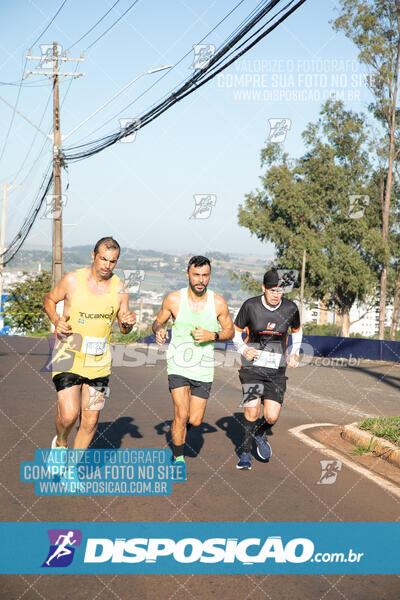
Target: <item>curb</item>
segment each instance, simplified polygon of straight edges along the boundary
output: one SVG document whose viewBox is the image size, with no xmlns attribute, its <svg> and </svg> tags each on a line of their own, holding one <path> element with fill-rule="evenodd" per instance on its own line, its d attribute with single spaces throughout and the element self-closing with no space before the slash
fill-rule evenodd
<svg viewBox="0 0 400 600">
<path fill-rule="evenodd" d="M 372 452 L 377 456 L 386 460 L 395 466 L 400 468 L 400 449 L 392 443 L 382 438 L 375 436 L 373 443 Z M 359 428 L 356 423 L 345 425 L 340 436 L 356 445 L 369 446 L 371 440 L 374 436 L 370 433 Z"/>
</svg>

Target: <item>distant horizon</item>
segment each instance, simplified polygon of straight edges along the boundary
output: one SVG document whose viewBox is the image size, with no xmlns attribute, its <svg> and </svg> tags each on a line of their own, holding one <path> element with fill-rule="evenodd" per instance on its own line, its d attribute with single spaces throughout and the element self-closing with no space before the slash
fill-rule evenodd
<svg viewBox="0 0 400 600">
<path fill-rule="evenodd" d="M 275 259 L 277 255 L 275 255 L 251 252 L 234 252 L 215 249 L 208 251 L 208 254 L 218 253 L 228 255 L 233 257 L 238 256 L 244 257 L 247 256 L 269 259 Z M 138 252 L 143 251 L 148 251 L 164 253 L 166 254 L 193 255 L 193 252 L 181 249 L 164 249 L 162 250 L 158 248 L 136 248 L 121 244 L 121 248 L 123 249 L 127 248 Z M 34 250 L 51 252 L 51 249 L 46 245 L 34 244 L 26 243 L 21 249 L 21 251 L 25 251 Z M 64 251 L 68 249 L 73 249 L 78 247 L 91 246 L 91 244 L 73 244 L 75 245 L 64 246 Z"/>
</svg>

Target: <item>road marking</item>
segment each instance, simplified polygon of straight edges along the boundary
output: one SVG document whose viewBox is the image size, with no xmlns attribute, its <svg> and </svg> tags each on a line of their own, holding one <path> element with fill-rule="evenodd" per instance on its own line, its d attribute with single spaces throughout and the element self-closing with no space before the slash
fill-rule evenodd
<svg viewBox="0 0 400 600">
<path fill-rule="evenodd" d="M 356 416 L 363 418 L 377 416 L 363 411 L 356 407 L 353 407 L 348 403 L 323 396 L 298 388 L 293 387 L 292 389 L 288 386 L 288 392 L 296 398 L 296 396 L 294 392 L 298 392 L 302 399 L 305 399 L 318 404 L 321 408 L 321 405 L 327 406 L 335 410 L 339 410 L 340 412 L 344 412 L 345 414 L 352 413 Z"/>
<path fill-rule="evenodd" d="M 306 424 L 295 427 L 288 431 L 295 437 L 296 437 L 305 444 L 318 450 L 324 454 L 339 460 L 348 467 L 372 481 L 396 497 L 400 498 L 400 488 L 379 475 L 373 473 L 364 467 L 355 463 L 341 454 L 330 448 L 318 441 L 311 438 L 302 431 L 318 427 L 338 426 L 331 423 L 313 423 L 311 424 Z"/>
</svg>

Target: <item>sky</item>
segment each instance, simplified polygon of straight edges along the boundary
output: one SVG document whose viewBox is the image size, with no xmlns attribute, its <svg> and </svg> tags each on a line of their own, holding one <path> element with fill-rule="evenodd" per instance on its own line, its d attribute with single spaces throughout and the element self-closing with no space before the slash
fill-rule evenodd
<svg viewBox="0 0 400 600">
<path fill-rule="evenodd" d="M 341 33 L 336 33 L 329 22 L 339 13 L 337 0 L 309 0 L 289 18 L 228 69 L 138 132 L 134 140 L 118 143 L 99 154 L 69 166 L 67 173 L 63 171 L 64 216 L 63 246 L 94 244 L 99 237 L 112 234 L 124 247 L 201 255 L 213 251 L 270 256 L 275 252 L 271 243 L 261 242 L 238 224 L 238 208 L 248 193 L 260 186 L 260 153 L 277 119 L 284 124 L 283 147 L 294 158 L 305 151 L 301 134 L 308 122 L 317 120 L 322 102 L 335 91 L 350 110 L 366 112 L 371 97 L 365 85 L 365 69 L 358 63 L 356 47 Z M 85 74 L 77 78 L 66 77 L 60 84 L 61 132 L 66 135 L 139 74 L 166 64 L 175 68 L 142 77 L 63 142 L 64 147 L 75 146 L 121 129 L 120 119 L 136 119 L 193 72 L 194 48 L 237 3 L 233 0 L 140 0 L 129 10 L 133 0 L 112 0 L 66 1 L 55 20 L 34 44 L 62 4 L 62 0 L 9 0 L 1 4 L 2 37 L 0 41 L 0 83 L 19 82 L 23 73 L 40 68 L 37 60 L 26 60 L 27 49 L 31 48 L 31 56 L 40 56 L 40 44 L 59 43 L 72 59 L 84 52 L 85 62 L 66 61 L 61 70 Z M 6 243 L 17 233 L 36 196 L 51 159 L 52 143 L 0 100 L 0 181 L 23 186 L 11 188 L 8 194 Z M 48 134 L 52 129 L 51 81 L 43 75 L 31 74 L 21 87 L 0 84 L 0 95 Z M 255 0 L 243 0 L 237 9 L 202 42 L 218 46 L 258 4 Z M 43 211 L 25 245 L 51 249 L 51 221 Z M 197 218 L 195 205 L 204 195 L 210 199 L 207 218 Z M 95 40 L 127 10 L 126 14 L 100 40 Z M 87 35 L 88 30 L 110 9 L 109 14 Z"/>
</svg>

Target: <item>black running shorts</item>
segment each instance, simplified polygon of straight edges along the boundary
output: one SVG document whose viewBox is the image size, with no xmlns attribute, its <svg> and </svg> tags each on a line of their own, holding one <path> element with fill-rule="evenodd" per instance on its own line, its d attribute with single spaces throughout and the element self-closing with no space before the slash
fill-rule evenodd
<svg viewBox="0 0 400 600">
<path fill-rule="evenodd" d="M 261 397 L 262 400 L 267 399 L 273 400 L 281 404 L 283 403 L 284 395 L 286 388 L 287 377 L 282 373 L 267 375 L 262 374 L 255 370 L 242 367 L 239 371 L 239 377 L 242 384 L 243 398 L 243 406 L 255 406 L 257 399 Z"/>
<path fill-rule="evenodd" d="M 183 376 L 172 374 L 168 376 L 169 390 L 189 386 L 191 395 L 202 398 L 208 400 L 211 390 L 212 382 L 202 382 L 195 380 L 189 379 Z"/>
<path fill-rule="evenodd" d="M 76 385 L 80 385 L 84 383 L 88 385 L 97 389 L 108 387 L 109 381 L 109 377 L 99 377 L 94 379 L 90 379 L 70 372 L 65 372 L 57 374 L 53 377 L 53 381 L 57 391 L 58 392 L 62 390 Z"/>
</svg>

